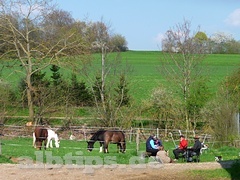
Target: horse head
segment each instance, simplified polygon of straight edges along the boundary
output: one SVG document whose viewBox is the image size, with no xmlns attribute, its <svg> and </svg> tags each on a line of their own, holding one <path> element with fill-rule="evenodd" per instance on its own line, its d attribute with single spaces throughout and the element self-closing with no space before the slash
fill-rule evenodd
<svg viewBox="0 0 240 180">
<path fill-rule="evenodd" d="M 98 131 L 93 134 L 89 141 L 87 141 L 88 147 L 87 145 L 87 149 L 89 152 L 93 150 L 94 146 L 94 143 L 97 141 L 99 141 L 101 145 L 101 142 L 103 142 L 103 134 L 107 131 L 103 129 L 99 129 Z"/>
<path fill-rule="evenodd" d="M 87 149 L 90 153 L 93 149 L 94 147 L 94 142 L 90 140 L 91 141 L 87 141 L 88 147 L 87 145 Z"/>
</svg>

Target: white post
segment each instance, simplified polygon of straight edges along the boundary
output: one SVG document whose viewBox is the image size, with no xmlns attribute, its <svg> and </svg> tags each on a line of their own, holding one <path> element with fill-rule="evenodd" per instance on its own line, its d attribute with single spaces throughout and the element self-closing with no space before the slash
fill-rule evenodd
<svg viewBox="0 0 240 180">
<path fill-rule="evenodd" d="M 133 141 L 132 140 L 132 135 L 133 131 L 132 126 L 130 129 L 129 142 Z"/>
<path fill-rule="evenodd" d="M 140 129 L 138 127 L 136 137 L 136 149 L 137 153 L 139 150 L 139 146 L 140 140 L 139 139 Z"/>
</svg>

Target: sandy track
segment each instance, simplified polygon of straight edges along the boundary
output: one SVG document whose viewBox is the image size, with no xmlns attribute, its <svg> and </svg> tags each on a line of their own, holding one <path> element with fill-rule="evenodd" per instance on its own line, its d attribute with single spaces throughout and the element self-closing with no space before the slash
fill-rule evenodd
<svg viewBox="0 0 240 180">
<path fill-rule="evenodd" d="M 22 180 L 32 179 L 37 180 L 48 180 L 77 179 L 88 179 L 109 180 L 122 179 L 120 180 L 135 179 L 140 179 L 144 180 L 151 179 L 196 179 L 203 179 L 203 177 L 190 177 L 187 171 L 194 169 L 209 169 L 226 168 L 231 166 L 231 162 L 226 162 L 220 163 L 216 162 L 200 163 L 185 163 L 165 164 L 163 165 L 156 162 L 153 162 L 146 165 L 122 165 L 102 166 L 98 167 L 90 166 L 70 166 L 62 165 L 64 166 L 41 165 L 34 165 L 29 166 L 16 164 L 0 164 L 0 179 L 6 179 L 11 180 L 15 179 Z"/>
</svg>

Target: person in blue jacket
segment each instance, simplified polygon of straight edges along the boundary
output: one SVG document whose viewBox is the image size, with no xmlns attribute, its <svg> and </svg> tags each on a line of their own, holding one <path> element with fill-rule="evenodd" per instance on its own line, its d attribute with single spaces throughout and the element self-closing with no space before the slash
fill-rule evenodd
<svg viewBox="0 0 240 180">
<path fill-rule="evenodd" d="M 149 135 L 151 136 L 147 139 L 146 144 L 146 152 L 151 153 L 150 157 L 151 156 L 156 156 L 156 155 L 160 148 L 160 146 L 156 145 L 155 144 L 156 139 L 157 141 L 157 137 L 154 135 Z"/>
</svg>

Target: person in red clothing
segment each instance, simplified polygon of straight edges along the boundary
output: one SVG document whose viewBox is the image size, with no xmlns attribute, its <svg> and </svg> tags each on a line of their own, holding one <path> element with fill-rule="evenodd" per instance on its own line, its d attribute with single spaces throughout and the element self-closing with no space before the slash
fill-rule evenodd
<svg viewBox="0 0 240 180">
<path fill-rule="evenodd" d="M 188 145 L 188 141 L 186 140 L 184 135 L 180 135 L 180 141 L 179 146 L 175 149 L 173 151 L 174 157 L 175 155 L 175 160 L 178 160 L 179 158 L 179 154 L 183 153 L 182 154 L 186 151 Z"/>
</svg>

